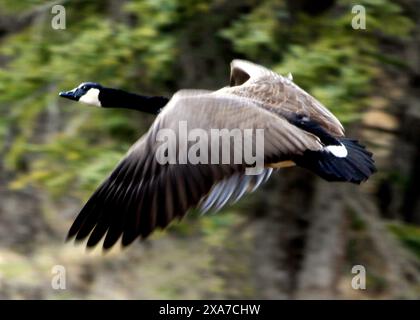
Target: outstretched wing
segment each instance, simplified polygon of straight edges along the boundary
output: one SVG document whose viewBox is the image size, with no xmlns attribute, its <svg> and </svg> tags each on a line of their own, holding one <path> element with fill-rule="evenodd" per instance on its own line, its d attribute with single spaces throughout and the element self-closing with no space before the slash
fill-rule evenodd
<svg viewBox="0 0 420 320">
<path fill-rule="evenodd" d="M 95 192 L 85 205 L 69 230 L 68 238 L 74 237 L 78 240 L 88 238 L 87 247 L 95 246 L 105 235 L 103 247 L 108 248 L 114 245 L 122 235 L 122 245 L 128 245 L 138 237 L 145 238 L 157 228 L 165 228 L 174 218 L 182 218 L 189 209 L 209 200 L 208 207 L 218 207 L 231 198 L 237 199 L 253 185 L 258 186 L 260 177 L 248 178 L 245 175 L 245 164 L 191 164 L 188 160 L 187 164 L 160 164 L 156 157 L 159 148 L 162 144 L 157 138 L 161 129 L 171 129 L 179 135 L 179 125 L 182 120 L 188 124 L 188 132 L 198 127 L 211 135 L 211 129 L 223 128 L 230 129 L 264 129 L 264 153 L 260 155 L 267 164 L 298 154 L 302 154 L 305 150 L 320 150 L 322 146 L 316 137 L 292 125 L 285 120 L 263 109 L 252 101 L 228 95 L 199 94 L 195 95 L 179 93 L 175 95 L 158 117 L 150 129 L 129 151 L 125 158 L 120 162 L 112 173 Z M 226 179 L 231 197 L 214 197 L 213 186 Z M 269 174 L 267 170 L 262 179 Z"/>
</svg>

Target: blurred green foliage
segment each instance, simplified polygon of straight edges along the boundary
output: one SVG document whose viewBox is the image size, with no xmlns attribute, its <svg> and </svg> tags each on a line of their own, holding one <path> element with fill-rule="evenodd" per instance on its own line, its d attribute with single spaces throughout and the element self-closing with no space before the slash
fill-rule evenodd
<svg viewBox="0 0 420 320">
<path fill-rule="evenodd" d="M 67 14 L 67 30 L 52 30 L 50 23 L 52 15 L 47 5 L 29 27 L 1 39 L 0 55 L 8 61 L 0 70 L 0 149 L 4 155 L 3 165 L 16 175 L 11 188 L 22 188 L 34 184 L 58 197 L 64 193 L 85 198 L 112 169 L 119 159 L 153 119 L 131 111 L 90 109 L 59 99 L 57 92 L 74 87 L 84 81 L 93 81 L 146 94 L 168 94 L 178 88 L 182 74 L 175 71 L 180 69 L 180 59 L 188 55 L 190 59 L 201 59 L 204 51 L 211 52 L 213 61 L 228 66 L 228 62 L 235 57 L 246 58 L 273 68 L 280 73 L 292 72 L 296 83 L 306 89 L 336 113 L 344 122 L 356 119 L 360 110 L 368 104 L 375 80 L 381 73 L 382 63 L 395 60 L 384 56 L 378 42 L 378 36 L 403 38 L 409 34 L 411 21 L 403 15 L 399 6 L 390 0 L 359 0 L 357 4 L 365 5 L 367 12 L 367 30 L 352 30 L 351 25 L 353 1 L 339 0 L 338 10 L 328 11 L 318 17 L 301 14 L 292 17 L 285 2 L 272 0 L 241 2 L 248 10 L 233 12 L 230 22 L 216 17 L 233 5 L 231 0 L 198 1 L 180 0 L 147 0 L 126 2 L 121 13 L 111 12 L 102 1 L 75 1 L 64 2 Z M 13 15 L 38 9 L 44 1 L 21 1 L 3 0 L 0 4 L 0 13 Z M 199 30 L 190 30 L 192 26 L 211 26 L 200 50 L 184 45 L 184 36 Z M 221 48 L 207 48 L 206 44 L 219 44 Z"/>
<path fill-rule="evenodd" d="M 396 236 L 398 240 L 400 240 L 405 247 L 410 250 L 415 254 L 418 259 L 420 259 L 420 228 L 416 226 L 412 225 L 408 225 L 400 223 L 390 223 L 387 228 Z"/>
</svg>

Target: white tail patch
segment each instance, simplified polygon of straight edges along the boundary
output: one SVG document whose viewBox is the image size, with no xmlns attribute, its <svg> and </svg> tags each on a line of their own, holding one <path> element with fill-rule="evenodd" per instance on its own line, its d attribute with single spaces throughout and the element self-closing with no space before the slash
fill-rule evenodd
<svg viewBox="0 0 420 320">
<path fill-rule="evenodd" d="M 334 155 L 335 156 L 341 158 L 345 158 L 348 154 L 346 147 L 342 144 L 339 145 L 334 145 L 326 146 L 324 149 L 328 151 Z"/>
<path fill-rule="evenodd" d="M 84 95 L 79 98 L 79 101 L 84 103 L 87 104 L 101 107 L 101 104 L 99 98 L 99 89 L 95 88 L 90 88 Z"/>
</svg>

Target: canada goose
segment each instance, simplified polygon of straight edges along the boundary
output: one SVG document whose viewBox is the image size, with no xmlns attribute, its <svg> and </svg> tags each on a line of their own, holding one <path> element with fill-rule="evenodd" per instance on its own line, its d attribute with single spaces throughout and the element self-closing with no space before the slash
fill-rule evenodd
<svg viewBox="0 0 420 320">
<path fill-rule="evenodd" d="M 358 183 L 366 180 L 376 170 L 370 153 L 356 141 L 344 137 L 344 130 L 338 119 L 319 102 L 295 84 L 290 77 L 284 77 L 266 68 L 244 60 L 234 60 L 231 64 L 230 86 L 216 91 L 194 90 L 180 90 L 170 99 L 163 97 L 147 97 L 105 87 L 95 83 L 83 83 L 73 90 L 59 93 L 62 97 L 102 107 L 122 107 L 157 114 L 156 119 L 147 133 L 135 143 L 110 175 L 100 186 L 86 203 L 69 230 L 68 239 L 82 240 L 88 237 L 87 246 L 93 248 L 104 236 L 103 249 L 111 248 L 122 235 L 122 245 L 127 246 L 138 237 L 145 238 L 157 228 L 165 228 L 174 218 L 182 218 L 190 208 L 197 208 L 204 212 L 210 210 L 217 211 L 228 203 L 235 202 L 247 192 L 251 192 L 269 178 L 274 168 L 295 165 L 307 168 L 328 181 L 344 181 Z M 264 171 L 257 175 L 244 175 L 245 164 L 158 164 L 155 157 L 158 148 L 157 135 L 161 128 L 177 130 L 180 121 L 187 121 L 191 129 L 198 128 L 208 131 L 214 128 L 242 129 L 251 128 L 264 128 Z"/>
</svg>

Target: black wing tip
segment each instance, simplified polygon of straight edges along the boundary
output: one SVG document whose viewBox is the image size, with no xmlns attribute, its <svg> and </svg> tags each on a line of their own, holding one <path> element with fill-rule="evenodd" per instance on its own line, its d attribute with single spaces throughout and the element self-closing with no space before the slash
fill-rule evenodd
<svg viewBox="0 0 420 320">
<path fill-rule="evenodd" d="M 68 233 L 64 240 L 65 244 L 66 243 L 74 242 L 72 243 L 76 245 L 86 242 L 85 247 L 87 251 L 91 251 L 95 249 L 101 242 L 103 240 L 101 247 L 103 252 L 106 253 L 119 244 L 121 249 L 125 249 L 137 240 L 144 242 L 149 239 L 152 233 L 157 229 L 166 229 L 167 227 L 159 227 L 151 229 L 146 229 L 134 234 L 127 233 L 123 232 L 118 238 L 107 241 L 107 235 L 109 230 L 103 233 L 101 237 L 97 236 L 92 237 L 92 232 L 88 234 L 78 238 L 80 229 L 70 228 Z"/>
<path fill-rule="evenodd" d="M 344 138 L 339 141 L 347 148 L 348 153 L 346 157 L 341 158 L 324 151 L 306 151 L 303 155 L 296 158 L 295 161 L 299 166 L 304 167 L 312 171 L 324 179 L 331 182 L 347 182 L 359 184 L 369 179 L 369 177 L 377 171 L 373 157 L 372 159 L 373 154 L 367 150 L 365 146 L 360 144 L 357 140 Z"/>
<path fill-rule="evenodd" d="M 125 249 L 137 240 L 141 242 L 147 241 L 154 230 L 148 230 L 142 233 L 127 236 L 125 232 L 118 238 L 114 241 L 106 241 L 106 235 L 104 234 L 101 238 L 97 237 L 91 238 L 91 234 L 80 238 L 78 238 L 78 231 L 74 231 L 70 230 L 67 235 L 64 241 L 66 243 L 72 242 L 76 245 L 86 242 L 85 248 L 87 251 L 91 251 L 95 249 L 101 242 L 105 238 L 101 246 L 103 253 L 107 253 L 108 252 L 119 244 L 119 245 L 122 250 Z M 165 229 L 164 227 L 159 229 Z"/>
<path fill-rule="evenodd" d="M 74 235 L 72 235 L 68 233 L 65 238 L 64 241 L 65 243 L 69 243 L 70 242 L 75 238 Z"/>
<path fill-rule="evenodd" d="M 72 241 L 76 243 L 82 242 L 86 237 L 79 237 L 80 233 L 80 227 L 75 228 L 75 224 L 73 224 L 69 230 L 67 234 L 65 239 L 65 243 L 72 242 Z"/>
<path fill-rule="evenodd" d="M 65 242 L 68 242 L 76 238 L 77 235 L 80 229 L 80 227 L 76 226 L 76 221 L 75 221 L 70 228 L 66 236 Z"/>
</svg>

